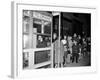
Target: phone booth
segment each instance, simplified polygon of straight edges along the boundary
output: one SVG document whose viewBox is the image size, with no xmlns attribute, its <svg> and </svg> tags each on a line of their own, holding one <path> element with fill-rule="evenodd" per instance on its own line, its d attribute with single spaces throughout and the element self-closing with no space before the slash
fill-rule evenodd
<svg viewBox="0 0 100 80">
<path fill-rule="evenodd" d="M 48 12 L 40 11 L 33 11 L 23 10 L 23 68 L 26 69 L 32 69 L 37 68 L 35 69 L 42 68 L 46 68 L 53 67 L 52 64 L 53 66 L 53 62 L 52 58 L 53 56 L 52 53 L 53 55 L 52 47 L 52 43 L 51 45 L 52 41 L 52 14 Z"/>
</svg>

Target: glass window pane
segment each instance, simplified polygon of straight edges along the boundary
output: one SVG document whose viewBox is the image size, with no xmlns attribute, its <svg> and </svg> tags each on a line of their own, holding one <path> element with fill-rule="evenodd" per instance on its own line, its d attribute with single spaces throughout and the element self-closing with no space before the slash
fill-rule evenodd
<svg viewBox="0 0 100 80">
<path fill-rule="evenodd" d="M 25 68 L 29 66 L 29 53 L 28 52 L 24 52 L 23 55 L 23 68 Z"/>
<path fill-rule="evenodd" d="M 29 16 L 24 15 L 23 18 L 23 25 L 24 33 L 29 33 L 29 26 L 30 20 Z"/>
<path fill-rule="evenodd" d="M 47 51 L 36 51 L 35 54 L 35 61 L 34 59 L 35 63 L 36 64 L 48 61 L 50 60 L 50 50 L 45 50 Z"/>
<path fill-rule="evenodd" d="M 41 35 L 37 35 L 37 48 L 41 48 L 50 47 L 51 45 L 51 37 L 49 36 Z"/>
<path fill-rule="evenodd" d="M 44 33 L 47 34 L 51 34 L 51 23 L 49 22 L 48 21 L 44 27 Z"/>
<path fill-rule="evenodd" d="M 24 33 L 23 38 L 23 47 L 24 49 L 29 48 L 29 35 L 25 35 Z"/>
<path fill-rule="evenodd" d="M 36 28 L 36 31 L 32 33 L 41 33 L 41 20 L 37 19 L 34 18 L 33 21 L 33 28 Z"/>
</svg>

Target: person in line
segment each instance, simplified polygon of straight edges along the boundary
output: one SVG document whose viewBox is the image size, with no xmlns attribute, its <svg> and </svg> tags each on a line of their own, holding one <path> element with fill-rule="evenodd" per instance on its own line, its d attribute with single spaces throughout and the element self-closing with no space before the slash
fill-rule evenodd
<svg viewBox="0 0 100 80">
<path fill-rule="evenodd" d="M 78 47 L 79 45 L 79 60 L 78 58 L 79 62 L 82 58 L 82 46 L 79 42 Z"/>
<path fill-rule="evenodd" d="M 68 36 L 68 49 L 67 53 L 68 51 L 67 59 L 67 63 L 70 63 L 71 62 L 72 52 L 72 45 L 73 47 L 72 37 L 70 36 Z"/>
<path fill-rule="evenodd" d="M 53 48 L 54 52 L 53 58 L 54 62 L 53 60 L 54 66 L 54 68 L 57 68 L 58 66 L 58 55 L 59 51 L 57 50 L 59 50 L 58 46 L 59 42 L 58 44 L 57 34 L 55 32 L 53 35 L 53 40 L 54 40 L 53 44 Z"/>
<path fill-rule="evenodd" d="M 87 39 L 87 51 L 88 55 L 90 55 L 91 47 L 91 38 L 89 36 Z"/>
<path fill-rule="evenodd" d="M 62 41 L 59 41 L 59 40 L 56 33 L 54 33 L 53 36 L 54 42 L 53 43 L 54 55 L 53 54 L 54 58 L 54 67 L 56 68 L 65 66 L 63 65 L 64 59 L 63 61 L 64 53 L 64 47 Z"/>
<path fill-rule="evenodd" d="M 77 39 L 79 40 L 77 41 L 79 46 L 79 44 L 82 44 L 82 39 L 80 35 L 79 34 Z"/>
<path fill-rule="evenodd" d="M 87 52 L 87 44 L 85 38 L 83 38 L 82 41 L 82 55 L 85 56 Z"/>
<path fill-rule="evenodd" d="M 54 55 L 53 54 L 54 58 L 54 67 L 57 68 L 61 66 L 62 68 L 63 66 L 63 60 L 64 52 L 63 43 L 60 41 L 59 40 L 56 33 L 54 33 L 53 36 L 54 42 L 53 43 Z"/>
<path fill-rule="evenodd" d="M 64 46 L 62 41 L 60 41 L 60 52 L 59 59 L 59 63 L 60 67 L 64 67 L 64 63 L 63 65 L 64 61 L 64 55 L 65 51 L 64 50 Z"/>
<path fill-rule="evenodd" d="M 77 63 L 78 63 L 79 53 L 79 48 L 77 44 L 77 41 L 75 40 L 72 42 L 74 43 L 72 47 L 72 64 L 75 60 L 76 62 Z"/>
<path fill-rule="evenodd" d="M 78 42 L 77 34 L 75 33 L 74 32 L 73 39 L 74 40 Z"/>
<path fill-rule="evenodd" d="M 64 59 L 63 65 L 66 65 L 67 53 L 67 44 L 68 44 L 67 40 L 67 36 L 65 35 L 64 34 L 64 39 L 61 40 L 63 44 L 64 48 L 64 54 L 63 61 Z"/>
</svg>

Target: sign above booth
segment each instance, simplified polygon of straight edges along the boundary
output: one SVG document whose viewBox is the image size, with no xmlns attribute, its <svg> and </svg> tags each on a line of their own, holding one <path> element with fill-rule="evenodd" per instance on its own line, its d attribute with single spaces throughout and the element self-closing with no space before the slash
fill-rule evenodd
<svg viewBox="0 0 100 80">
<path fill-rule="evenodd" d="M 42 19 L 40 20 L 50 21 L 51 22 L 52 21 L 52 17 L 42 14 L 38 12 L 33 12 L 33 18 Z"/>
</svg>

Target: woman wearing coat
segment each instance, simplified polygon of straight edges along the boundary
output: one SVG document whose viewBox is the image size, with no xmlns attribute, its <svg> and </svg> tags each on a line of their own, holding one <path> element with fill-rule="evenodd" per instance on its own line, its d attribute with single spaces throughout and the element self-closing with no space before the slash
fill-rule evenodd
<svg viewBox="0 0 100 80">
<path fill-rule="evenodd" d="M 53 54 L 54 58 L 54 67 L 56 68 L 61 66 L 62 68 L 63 66 L 64 59 L 63 61 L 64 53 L 64 47 L 62 42 L 58 40 L 57 35 L 58 34 L 54 33 L 53 38 L 54 40 L 53 44 L 54 56 Z"/>
</svg>

